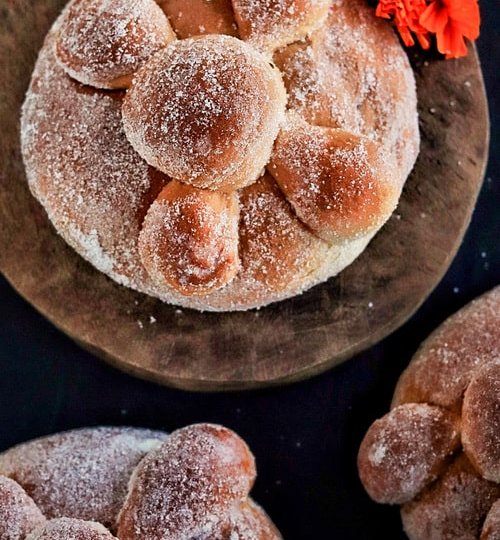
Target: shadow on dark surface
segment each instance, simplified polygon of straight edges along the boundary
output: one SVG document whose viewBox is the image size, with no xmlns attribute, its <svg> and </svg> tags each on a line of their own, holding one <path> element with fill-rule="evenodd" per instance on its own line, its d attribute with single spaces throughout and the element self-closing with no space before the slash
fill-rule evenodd
<svg viewBox="0 0 500 540">
<path fill-rule="evenodd" d="M 466 303 L 498 283 L 500 274 L 500 252 L 498 237 L 500 232 L 498 172 L 500 168 L 500 76 L 498 68 L 500 57 L 500 13 L 490 0 L 481 2 L 484 22 L 479 47 L 490 101 L 492 124 L 492 149 L 487 175 L 469 231 L 452 266 L 441 283 L 415 316 L 404 326 L 377 346 L 330 372 L 312 380 L 283 388 L 247 393 L 205 395 L 184 393 L 134 379 L 111 368 L 82 350 L 48 323 L 14 292 L 4 280 L 0 278 L 0 450 L 33 437 L 81 426 L 108 424 L 141 426 L 171 430 L 198 421 L 220 422 L 234 429 L 246 439 L 257 457 L 259 476 L 254 492 L 256 500 L 264 506 L 288 540 L 316 538 L 357 539 L 404 539 L 397 509 L 371 503 L 360 485 L 355 465 L 358 446 L 364 433 L 373 420 L 387 411 L 396 381 L 421 341 L 444 319 Z"/>
</svg>

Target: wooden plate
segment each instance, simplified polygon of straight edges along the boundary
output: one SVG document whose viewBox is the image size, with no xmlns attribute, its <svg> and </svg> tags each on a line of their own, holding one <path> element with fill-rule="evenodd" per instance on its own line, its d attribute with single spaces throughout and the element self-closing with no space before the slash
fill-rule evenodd
<svg viewBox="0 0 500 540">
<path fill-rule="evenodd" d="M 252 388 L 294 381 L 320 373 L 381 340 L 410 317 L 441 279 L 460 245 L 481 186 L 486 161 L 488 141 L 488 119 L 484 87 L 476 50 L 460 61 L 445 61 L 415 56 L 412 60 L 418 81 L 422 140 L 421 154 L 395 214 L 361 257 L 339 276 L 294 299 L 252 312 L 219 314 L 181 310 L 115 284 L 84 261 L 58 237 L 42 209 L 28 191 L 19 150 L 19 111 L 40 44 L 65 0 L 0 0 L 0 118 L 2 134 L 0 144 L 0 269 L 19 292 L 59 328 L 87 349 L 125 371 L 167 385 L 202 391 Z"/>
</svg>

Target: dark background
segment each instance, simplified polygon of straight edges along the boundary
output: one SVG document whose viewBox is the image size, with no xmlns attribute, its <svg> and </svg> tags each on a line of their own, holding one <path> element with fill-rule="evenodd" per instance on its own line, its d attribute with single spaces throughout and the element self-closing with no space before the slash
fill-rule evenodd
<svg viewBox="0 0 500 540">
<path fill-rule="evenodd" d="M 355 463 L 358 445 L 371 422 L 387 411 L 396 381 L 421 341 L 441 322 L 459 308 L 500 281 L 500 214 L 499 210 L 500 124 L 500 11 L 496 0 L 483 0 L 481 4 L 483 21 L 479 47 L 489 99 L 492 124 L 492 139 L 488 171 L 472 222 L 461 249 L 444 279 L 415 316 L 399 330 L 378 345 L 326 374 L 306 382 L 278 389 L 246 393 L 203 395 L 170 390 L 123 375 L 82 350 L 45 320 L 0 277 L 0 450 L 37 436 L 86 425 L 133 425 L 172 430 L 194 422 L 205 421 L 221 423 L 235 430 L 245 438 L 256 455 L 259 475 L 253 496 L 270 514 L 287 540 L 333 538 L 342 540 L 383 539 L 404 539 L 398 509 L 372 503 L 358 481 Z"/>
</svg>

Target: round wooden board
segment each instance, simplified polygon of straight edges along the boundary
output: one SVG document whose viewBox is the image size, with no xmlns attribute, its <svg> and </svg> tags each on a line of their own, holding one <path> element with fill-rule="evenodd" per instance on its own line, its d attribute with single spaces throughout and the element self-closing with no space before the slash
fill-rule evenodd
<svg viewBox="0 0 500 540">
<path fill-rule="evenodd" d="M 339 276 L 296 298 L 254 312 L 217 314 L 182 310 L 119 286 L 92 268 L 58 237 L 42 209 L 28 191 L 19 149 L 19 112 L 37 53 L 46 33 L 65 0 L 0 0 L 0 119 L 2 132 L 0 144 L 0 269 L 19 292 L 59 328 L 87 349 L 127 372 L 167 385 L 201 391 L 256 388 L 299 380 L 320 373 L 381 340 L 409 318 L 441 279 L 461 243 L 482 183 L 488 148 L 488 120 L 485 93 L 477 53 L 473 48 L 467 58 L 457 61 L 445 61 L 417 56 L 412 59 L 418 83 L 422 141 L 421 155 L 406 187 L 397 212 L 369 246 L 362 256 Z"/>
</svg>

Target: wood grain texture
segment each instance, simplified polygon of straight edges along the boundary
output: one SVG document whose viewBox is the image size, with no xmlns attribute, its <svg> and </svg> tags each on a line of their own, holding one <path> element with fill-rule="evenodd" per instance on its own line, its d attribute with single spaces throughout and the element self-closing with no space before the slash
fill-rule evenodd
<svg viewBox="0 0 500 540">
<path fill-rule="evenodd" d="M 304 379 L 332 367 L 387 336 L 409 318 L 441 279 L 458 249 L 470 219 L 483 177 L 488 145 L 488 118 L 484 88 L 476 50 L 472 49 L 468 57 L 458 61 L 444 61 L 411 53 L 418 83 L 422 152 L 403 194 L 398 210 L 358 260 L 338 276 L 298 297 L 253 312 L 217 314 L 182 310 L 119 286 L 92 268 L 57 236 L 44 211 L 28 191 L 19 149 L 19 112 L 37 53 L 48 30 L 65 0 L 0 0 L 0 119 L 2 132 L 0 144 L 0 269 L 19 292 L 60 329 L 90 351 L 127 372 L 164 384 L 193 390 L 206 391 L 253 388 Z"/>
</svg>

